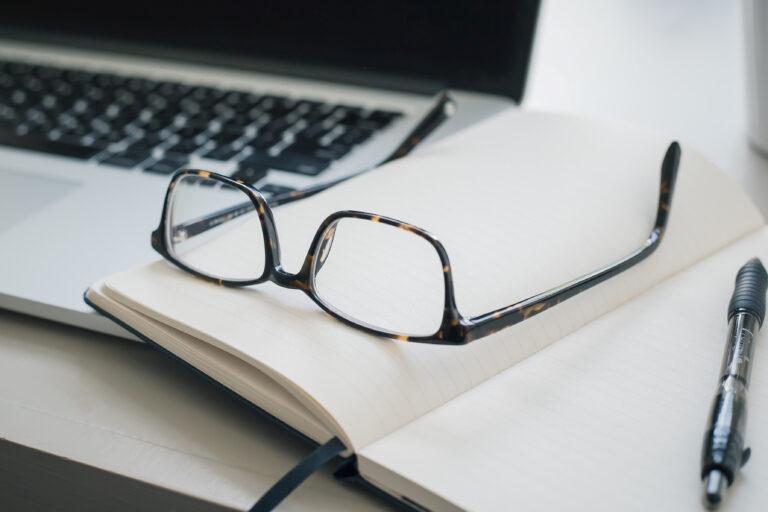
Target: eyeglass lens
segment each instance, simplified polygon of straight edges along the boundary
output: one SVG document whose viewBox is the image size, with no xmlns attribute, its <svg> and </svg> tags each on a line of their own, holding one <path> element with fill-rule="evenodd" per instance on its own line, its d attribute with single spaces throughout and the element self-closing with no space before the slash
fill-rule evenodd
<svg viewBox="0 0 768 512">
<path fill-rule="evenodd" d="M 437 251 L 427 240 L 405 229 L 379 222 L 356 218 L 342 218 L 328 229 L 320 240 L 313 266 L 314 285 L 320 300 L 350 320 L 363 323 L 380 330 L 412 336 L 427 336 L 435 333 L 441 324 L 444 306 L 444 285 L 443 268 Z"/>
<path fill-rule="evenodd" d="M 265 267 L 265 245 L 260 219 L 249 196 L 240 189 L 213 179 L 194 175 L 184 175 L 175 183 L 170 201 L 170 208 L 166 230 L 170 252 L 183 264 L 197 271 L 217 279 L 234 280 L 255 280 L 263 275 Z"/>
</svg>

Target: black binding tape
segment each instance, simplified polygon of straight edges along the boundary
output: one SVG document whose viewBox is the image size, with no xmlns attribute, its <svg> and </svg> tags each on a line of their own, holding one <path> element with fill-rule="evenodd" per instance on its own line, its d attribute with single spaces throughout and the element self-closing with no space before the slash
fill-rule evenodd
<svg viewBox="0 0 768 512">
<path fill-rule="evenodd" d="M 250 512 L 267 512 L 271 511 L 302 483 L 307 478 L 318 469 L 345 451 L 346 447 L 338 437 L 335 437 L 319 447 L 287 473 L 266 492 L 250 510 Z"/>
</svg>

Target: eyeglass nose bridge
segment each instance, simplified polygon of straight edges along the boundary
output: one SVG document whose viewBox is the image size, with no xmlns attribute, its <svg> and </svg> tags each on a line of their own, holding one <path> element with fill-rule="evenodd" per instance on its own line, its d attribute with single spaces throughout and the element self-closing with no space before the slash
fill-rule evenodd
<svg viewBox="0 0 768 512">
<path fill-rule="evenodd" d="M 309 280 L 307 275 L 303 270 L 298 273 L 294 274 L 289 273 L 283 270 L 281 266 L 277 266 L 272 271 L 267 279 L 281 287 L 292 289 L 296 289 L 309 292 L 310 288 Z"/>
</svg>

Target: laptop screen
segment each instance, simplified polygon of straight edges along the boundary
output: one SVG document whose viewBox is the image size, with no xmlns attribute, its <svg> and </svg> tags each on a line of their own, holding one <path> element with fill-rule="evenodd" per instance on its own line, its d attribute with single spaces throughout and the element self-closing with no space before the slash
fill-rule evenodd
<svg viewBox="0 0 768 512">
<path fill-rule="evenodd" d="M 38 5 L 15 2 L 4 8 L 0 28 L 5 34 L 37 39 L 85 44 L 89 41 L 140 52 L 152 49 L 152 54 L 183 56 L 228 63 L 269 71 L 384 86 L 403 87 L 403 83 L 458 88 L 503 95 L 521 101 L 538 9 L 538 0 L 495 1 L 479 2 L 471 0 L 390 2 L 380 1 L 257 1 L 211 0 L 207 2 L 136 1 L 120 3 L 87 1 L 70 3 L 64 8 L 59 2 L 42 11 Z"/>
</svg>

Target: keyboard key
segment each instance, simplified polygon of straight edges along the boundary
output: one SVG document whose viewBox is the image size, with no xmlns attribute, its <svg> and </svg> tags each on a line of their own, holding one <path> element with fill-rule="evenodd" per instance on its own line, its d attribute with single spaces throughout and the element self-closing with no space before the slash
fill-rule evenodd
<svg viewBox="0 0 768 512">
<path fill-rule="evenodd" d="M 143 156 L 126 153 L 117 153 L 101 161 L 100 163 L 123 168 L 131 168 L 135 167 L 140 163 L 148 158 L 149 155 L 143 155 Z"/>
<path fill-rule="evenodd" d="M 244 115 L 246 119 L 250 122 L 254 122 L 255 121 L 264 119 L 265 123 L 268 117 L 269 117 L 258 105 L 249 109 Z"/>
<path fill-rule="evenodd" d="M 165 153 L 171 155 L 188 155 L 199 149 L 203 145 L 192 140 L 187 139 L 179 142 L 173 146 L 165 150 Z"/>
<path fill-rule="evenodd" d="M 273 134 L 278 137 L 292 125 L 295 120 L 292 123 L 292 120 L 285 117 L 281 117 L 272 120 L 262 127 L 260 129 L 260 133 L 268 133 Z"/>
<path fill-rule="evenodd" d="M 234 132 L 226 132 L 220 131 L 220 132 L 213 134 L 210 138 L 217 146 L 221 146 L 225 145 L 230 144 L 241 137 L 243 133 L 242 131 Z"/>
<path fill-rule="evenodd" d="M 154 147 L 168 140 L 168 139 L 159 133 L 146 133 L 139 139 L 147 146 Z"/>
<path fill-rule="evenodd" d="M 253 184 L 264 178 L 267 175 L 268 167 L 257 165 L 248 165 L 242 166 L 230 177 L 236 180 L 240 180 L 248 184 Z"/>
<path fill-rule="evenodd" d="M 147 79 L 137 78 L 133 77 L 128 79 L 125 85 L 128 90 L 139 93 L 145 94 L 153 89 L 157 85 L 156 82 Z"/>
<path fill-rule="evenodd" d="M 259 132 L 256 137 L 246 143 L 246 145 L 258 151 L 262 151 L 268 149 L 272 147 L 282 140 L 282 138 L 275 134 L 270 132 L 263 133 Z"/>
<path fill-rule="evenodd" d="M 222 161 L 226 161 L 230 160 L 240 153 L 242 149 L 232 147 L 231 145 L 225 145 L 217 148 L 204 154 L 203 157 L 205 158 Z"/>
<path fill-rule="evenodd" d="M 300 100 L 295 104 L 294 110 L 301 113 L 305 113 L 322 110 L 326 113 L 330 111 L 330 109 L 328 105 L 318 101 L 304 100 Z"/>
<path fill-rule="evenodd" d="M 355 145 L 363 143 L 367 140 L 373 135 L 373 131 L 365 129 L 359 128 L 354 128 L 345 132 L 339 136 L 336 140 L 341 143 L 349 145 Z"/>
<path fill-rule="evenodd" d="M 196 126 L 189 123 L 180 129 L 176 132 L 182 140 L 193 140 L 205 133 L 208 129 L 208 122 L 203 126 Z"/>
<path fill-rule="evenodd" d="M 347 126 L 353 126 L 359 123 L 362 117 L 363 110 L 361 108 L 346 106 L 339 106 L 331 113 L 337 123 Z"/>
<path fill-rule="evenodd" d="M 308 156 L 330 161 L 339 159 L 345 156 L 351 150 L 351 146 L 340 144 L 331 144 L 327 146 L 320 146 L 312 144 L 308 144 L 296 143 L 285 148 L 281 154 L 299 157 Z"/>
<path fill-rule="evenodd" d="M 80 139 L 91 131 L 87 127 L 77 124 L 66 126 L 60 129 L 62 134 Z"/>
<path fill-rule="evenodd" d="M 319 148 L 312 155 L 322 159 L 337 160 L 342 158 L 348 154 L 352 147 L 346 145 L 340 144 L 332 144 L 328 146 Z"/>
<path fill-rule="evenodd" d="M 308 127 L 296 134 L 296 138 L 299 139 L 316 141 L 324 136 L 332 129 L 332 125 L 330 126 L 324 123 L 320 122 L 308 126 Z"/>
<path fill-rule="evenodd" d="M 212 110 L 215 115 L 219 118 L 224 120 L 233 118 L 236 115 L 237 111 L 235 107 L 233 107 L 225 102 L 221 102 L 213 105 Z"/>
<path fill-rule="evenodd" d="M 84 159 L 88 159 L 96 155 L 99 151 L 95 148 L 68 144 L 61 142 L 49 140 L 45 138 L 32 136 L 20 136 L 12 132 L 6 131 L 0 131 L 0 145 L 14 147 L 20 149 L 30 150 L 59 155 L 73 158 Z"/>
<path fill-rule="evenodd" d="M 265 184 L 258 187 L 258 190 L 264 194 L 271 195 L 279 195 L 291 192 L 295 190 L 294 188 L 279 185 L 271 184 Z"/>
<path fill-rule="evenodd" d="M 171 120 L 162 118 L 155 115 L 153 117 L 146 121 L 138 123 L 142 128 L 149 132 L 158 132 L 163 130 L 167 128 L 171 124 Z"/>
<path fill-rule="evenodd" d="M 159 96 L 166 97 L 177 97 L 182 95 L 177 86 L 179 84 L 172 82 L 158 81 L 154 89 L 154 93 Z"/>
<path fill-rule="evenodd" d="M 284 155 L 272 156 L 262 153 L 258 153 L 250 156 L 241 162 L 241 167 L 252 166 L 260 166 L 283 171 L 297 173 L 310 176 L 316 176 L 330 165 L 330 161 L 309 156 Z"/>
<path fill-rule="evenodd" d="M 249 122 L 241 125 L 230 122 L 228 122 L 220 125 L 219 130 L 216 136 L 231 136 L 237 138 L 241 137 L 246 131 L 246 126 L 251 123 Z"/>
<path fill-rule="evenodd" d="M 78 136 L 79 135 L 72 135 L 64 133 L 57 138 L 56 141 L 65 144 L 69 145 L 76 146 L 82 145 L 82 135 Z"/>
<path fill-rule="evenodd" d="M 152 173 L 167 175 L 174 173 L 178 169 L 183 167 L 188 162 L 184 160 L 169 158 L 165 158 L 158 161 L 154 161 L 144 165 L 144 171 Z"/>
<path fill-rule="evenodd" d="M 14 123 L 9 127 L 9 131 L 14 130 L 16 135 L 23 136 L 33 135 L 38 136 L 44 136 L 53 128 L 49 125 L 45 126 L 31 121 L 26 121 L 28 122 Z"/>
<path fill-rule="evenodd" d="M 235 107 L 239 107 L 245 103 L 245 96 L 248 94 L 243 92 L 237 91 L 230 91 L 224 96 L 223 101 L 225 104 Z"/>
<path fill-rule="evenodd" d="M 95 85 L 102 88 L 115 87 L 121 84 L 121 79 L 115 75 L 102 73 L 91 75 L 90 82 Z M 73 75 L 69 72 L 65 76 L 71 80 Z M 86 81 L 84 80 L 77 80 L 80 81 Z"/>
<path fill-rule="evenodd" d="M 289 112 L 295 107 L 296 103 L 284 97 L 269 95 L 265 95 L 257 107 L 274 118 L 278 118 L 282 117 Z"/>
<path fill-rule="evenodd" d="M 85 146 L 90 147 L 99 152 L 105 150 L 109 147 L 110 143 L 102 139 L 93 136 L 93 134 L 89 134 L 81 139 L 81 144 Z"/>
<path fill-rule="evenodd" d="M 33 66 L 32 72 L 37 76 L 42 79 L 46 79 L 57 78 L 61 76 L 63 72 L 59 69 L 51 67 L 45 66 Z"/>
<path fill-rule="evenodd" d="M 11 92 L 9 96 L 10 104 L 16 107 L 22 106 L 29 103 L 29 95 L 25 90 L 21 89 L 16 89 Z"/>
<path fill-rule="evenodd" d="M 251 125 L 262 115 L 253 116 L 250 111 L 236 111 L 234 114 L 226 118 L 220 116 L 218 120 L 226 126 L 228 125 L 232 127 L 229 131 L 236 129 L 241 131 L 250 125 Z"/>
<path fill-rule="evenodd" d="M 150 140 L 139 139 L 128 146 L 125 151 L 126 153 L 137 154 L 135 155 L 145 154 L 150 155 L 156 144 L 152 144 Z"/>
<path fill-rule="evenodd" d="M 104 133 L 95 131 L 90 133 L 95 136 L 96 139 L 104 141 L 108 143 L 117 143 L 123 141 L 126 137 L 126 135 L 120 132 L 116 131 L 111 131 Z"/>
<path fill-rule="evenodd" d="M 191 115 L 195 115 L 201 112 L 205 107 L 198 102 L 191 98 L 184 98 L 180 100 L 179 105 L 182 111 Z"/>
<path fill-rule="evenodd" d="M 379 110 L 375 110 L 367 116 L 367 119 L 376 123 L 381 128 L 387 126 L 390 122 L 398 117 L 402 117 L 402 113 L 387 111 Z"/>
</svg>

